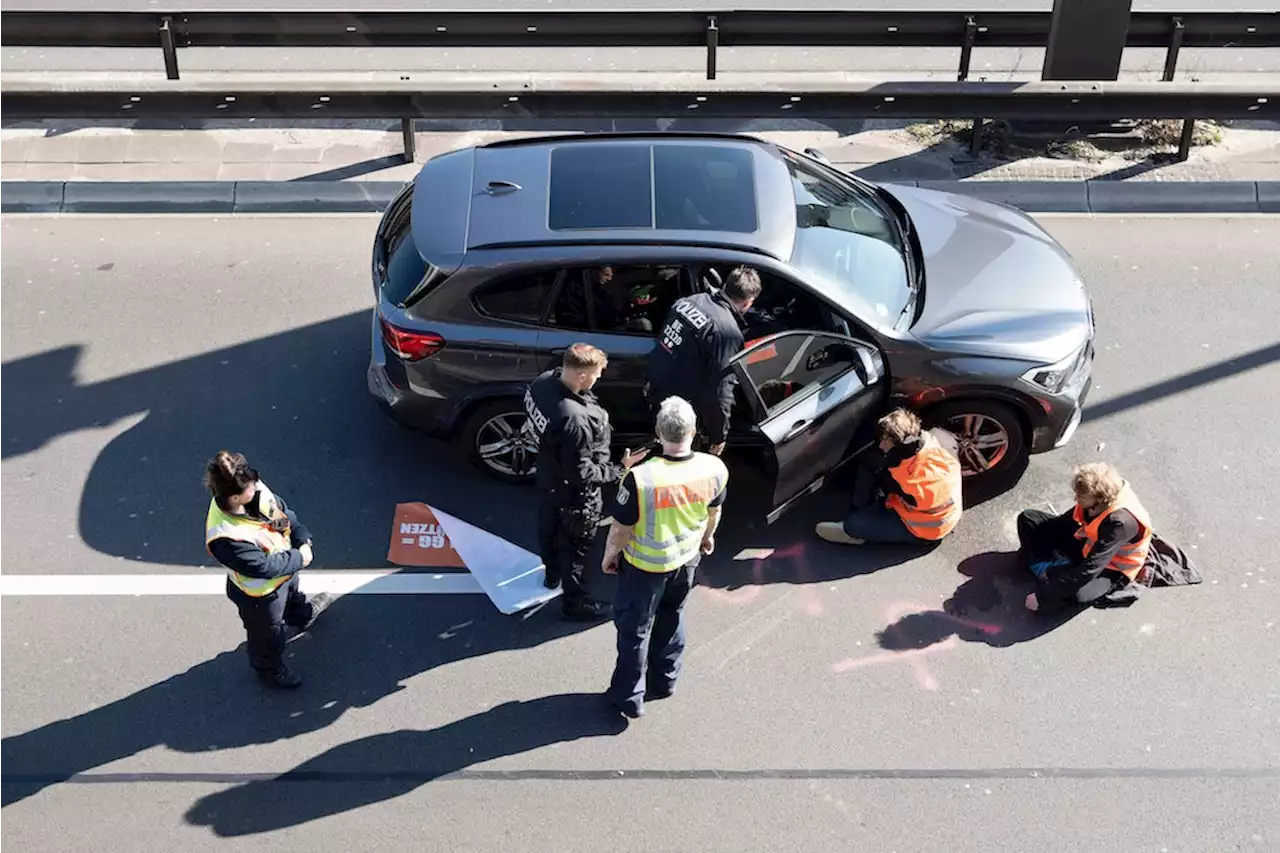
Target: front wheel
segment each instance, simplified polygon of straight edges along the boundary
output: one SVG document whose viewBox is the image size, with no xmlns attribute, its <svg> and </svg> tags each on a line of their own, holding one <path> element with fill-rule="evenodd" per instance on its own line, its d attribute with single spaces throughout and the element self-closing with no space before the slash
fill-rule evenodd
<svg viewBox="0 0 1280 853">
<path fill-rule="evenodd" d="M 520 484 L 532 483 L 535 475 L 538 440 L 529 423 L 521 401 L 513 398 L 483 404 L 472 413 L 459 435 L 459 443 L 474 464 L 487 474 L 501 481 Z"/>
<path fill-rule="evenodd" d="M 1029 457 L 1027 435 L 1023 420 L 1011 406 L 999 402 L 976 399 L 945 403 L 928 411 L 924 419 L 927 427 L 940 427 L 956 437 L 958 454 L 966 486 L 1010 486 L 1025 469 Z"/>
</svg>

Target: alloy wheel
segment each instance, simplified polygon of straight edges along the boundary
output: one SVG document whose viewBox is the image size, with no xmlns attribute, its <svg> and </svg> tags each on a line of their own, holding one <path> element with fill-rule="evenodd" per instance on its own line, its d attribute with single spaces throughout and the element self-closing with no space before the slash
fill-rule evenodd
<svg viewBox="0 0 1280 853">
<path fill-rule="evenodd" d="M 535 473 L 538 442 L 526 415 L 518 412 L 507 412 L 493 416 L 481 426 L 476 434 L 476 451 L 483 464 L 502 474 L 513 477 L 526 477 Z"/>
<path fill-rule="evenodd" d="M 957 438 L 958 452 L 964 477 L 982 474 L 998 466 L 1008 454 L 1010 439 L 1007 429 L 995 418 L 981 414 L 961 414 L 948 419 L 943 427 Z"/>
</svg>

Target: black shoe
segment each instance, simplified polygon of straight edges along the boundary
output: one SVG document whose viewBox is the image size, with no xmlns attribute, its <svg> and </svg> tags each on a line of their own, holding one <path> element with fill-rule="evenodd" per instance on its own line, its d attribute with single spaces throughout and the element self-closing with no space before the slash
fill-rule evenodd
<svg viewBox="0 0 1280 853">
<path fill-rule="evenodd" d="M 638 719 L 644 716 L 644 711 L 643 707 L 637 708 L 633 708 L 619 704 L 610 700 L 609 704 L 611 708 L 621 715 L 629 719 Z"/>
<path fill-rule="evenodd" d="M 665 688 L 647 688 L 644 697 L 646 701 L 658 701 L 672 697 L 674 694 L 674 688 L 667 689 Z"/>
<path fill-rule="evenodd" d="M 278 669 L 267 671 L 258 671 L 258 677 L 269 686 L 278 688 L 291 689 L 299 687 L 302 683 L 302 678 L 289 669 L 286 665 L 282 664 Z"/>
<path fill-rule="evenodd" d="M 331 605 L 334 599 L 329 593 L 318 593 L 306 599 L 311 609 L 310 615 L 306 621 L 302 623 L 293 625 L 299 633 L 309 630 L 315 623 L 321 613 Z"/>
<path fill-rule="evenodd" d="M 592 600 L 585 601 L 564 605 L 562 613 L 563 619 L 567 621 L 596 621 L 611 618 L 612 614 L 612 608 L 608 603 Z"/>
<path fill-rule="evenodd" d="M 560 585 L 561 579 L 559 575 L 548 571 L 545 575 L 543 583 L 544 587 L 548 589 L 554 589 Z"/>
</svg>

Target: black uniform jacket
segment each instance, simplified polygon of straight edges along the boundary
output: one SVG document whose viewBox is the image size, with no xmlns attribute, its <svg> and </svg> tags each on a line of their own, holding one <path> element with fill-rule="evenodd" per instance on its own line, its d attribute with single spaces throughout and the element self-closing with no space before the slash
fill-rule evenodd
<svg viewBox="0 0 1280 853">
<path fill-rule="evenodd" d="M 568 501 L 589 496 L 605 485 L 618 482 L 624 473 L 622 466 L 610 460 L 612 432 L 608 415 L 591 392 L 574 393 L 561 381 L 562 368 L 544 373 L 527 388 L 524 406 L 534 429 L 540 436 L 537 463 L 537 487 L 555 493 Z"/>
</svg>

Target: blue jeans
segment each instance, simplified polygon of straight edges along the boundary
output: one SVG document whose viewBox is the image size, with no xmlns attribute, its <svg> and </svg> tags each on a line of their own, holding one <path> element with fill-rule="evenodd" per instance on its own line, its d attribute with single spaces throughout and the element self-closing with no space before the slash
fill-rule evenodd
<svg viewBox="0 0 1280 853">
<path fill-rule="evenodd" d="M 693 585 L 695 570 L 701 555 L 688 564 L 668 573 L 644 572 L 620 557 L 617 590 L 614 605 L 614 621 L 617 628 L 617 661 L 607 696 L 617 707 L 636 712 L 642 708 L 646 691 L 663 694 L 672 692 L 680 673 L 685 645 L 684 605 Z"/>
<path fill-rule="evenodd" d="M 882 503 L 877 503 L 868 507 L 853 509 L 845 519 L 843 525 L 846 534 L 870 543 L 885 543 L 890 544 L 913 543 L 922 541 L 909 530 L 898 515 Z"/>
</svg>

